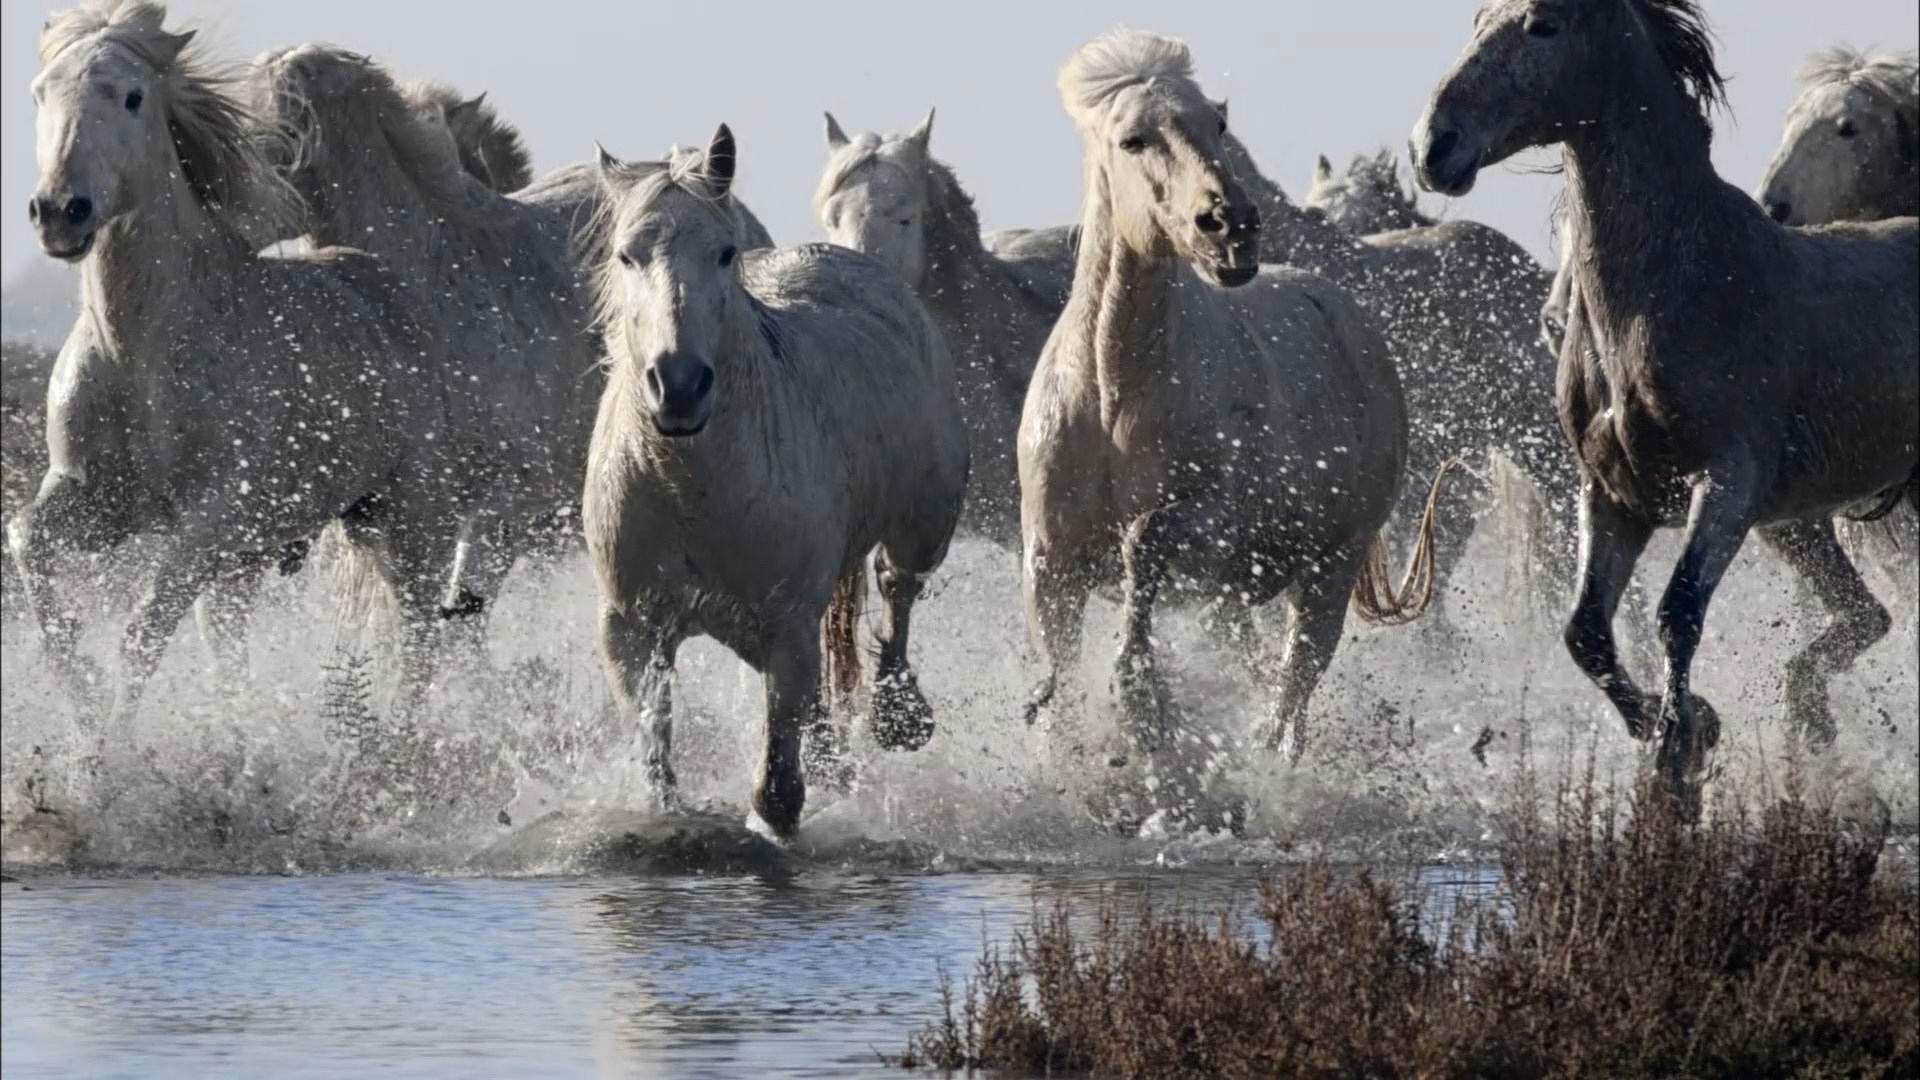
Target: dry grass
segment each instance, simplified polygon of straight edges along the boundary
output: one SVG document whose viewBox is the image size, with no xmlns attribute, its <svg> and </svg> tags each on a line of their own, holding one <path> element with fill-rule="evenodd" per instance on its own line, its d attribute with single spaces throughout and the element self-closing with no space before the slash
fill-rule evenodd
<svg viewBox="0 0 1920 1080">
<path fill-rule="evenodd" d="M 1089 924 L 1076 923 L 1063 905 L 1041 912 L 1006 948 L 989 947 L 957 995 L 943 975 L 941 1016 L 910 1039 L 900 1065 L 1031 1074 L 1145 1077 L 1531 1077 L 1920 1076 L 1920 895 L 1909 868 L 1878 870 L 1886 824 L 1853 825 L 1794 785 L 1756 814 L 1725 807 L 1707 824 L 1685 822 L 1649 787 L 1631 793 L 1624 814 L 1590 776 L 1563 789 L 1552 813 L 1525 812 L 1501 851 L 1505 885 L 1493 898 L 1468 899 L 1441 928 L 1417 893 L 1391 875 L 1312 865 L 1262 884 L 1259 909 L 1271 941 L 1257 945 L 1231 917 L 1104 903 Z M 1538 810 L 1529 790 L 1519 803 Z"/>
</svg>

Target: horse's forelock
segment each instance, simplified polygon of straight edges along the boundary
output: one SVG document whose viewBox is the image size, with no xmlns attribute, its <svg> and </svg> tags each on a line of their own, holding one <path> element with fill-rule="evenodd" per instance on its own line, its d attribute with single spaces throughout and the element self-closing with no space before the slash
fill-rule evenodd
<svg viewBox="0 0 1920 1080">
<path fill-rule="evenodd" d="M 1066 109 L 1078 127 L 1085 129 L 1095 124 L 1114 97 L 1125 89 L 1159 78 L 1193 81 L 1193 62 L 1188 45 L 1177 39 L 1123 27 L 1107 32 L 1078 49 L 1060 71 L 1056 82 Z"/>
<path fill-rule="evenodd" d="M 878 158 L 883 139 L 873 132 L 861 132 L 851 138 L 847 144 L 833 151 L 816 192 L 813 205 L 817 217 L 826 202 L 846 184 L 852 175 Z"/>
</svg>

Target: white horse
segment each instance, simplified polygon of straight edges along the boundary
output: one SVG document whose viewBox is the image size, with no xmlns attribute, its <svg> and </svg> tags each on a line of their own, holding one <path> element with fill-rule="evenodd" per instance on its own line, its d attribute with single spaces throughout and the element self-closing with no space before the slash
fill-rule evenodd
<svg viewBox="0 0 1920 1080">
<path fill-rule="evenodd" d="M 949 355 L 937 326 L 894 274 L 869 258 L 830 244 L 743 254 L 744 235 L 732 207 L 735 140 L 722 125 L 703 154 L 679 154 L 664 162 L 621 163 L 602 152 L 600 167 L 608 251 L 599 290 L 609 367 L 586 477 L 584 516 L 588 545 L 603 592 L 602 649 L 613 694 L 640 727 L 642 764 L 664 806 L 675 805 L 669 685 L 677 649 L 687 636 L 709 634 L 765 676 L 766 745 L 751 795 L 754 812 L 780 838 L 795 834 L 804 801 L 802 733 L 821 733 L 822 627 L 829 631 L 828 651 L 857 664 L 853 611 L 864 597 L 863 570 L 872 551 L 884 605 L 873 713 L 875 733 L 884 747 L 917 748 L 932 736 L 932 715 L 906 660 L 910 613 L 925 579 L 943 560 L 965 496 L 967 444 Z"/>
<path fill-rule="evenodd" d="M 125 640 L 120 714 L 131 712 L 182 614 L 222 571 L 313 535 L 330 521 L 343 520 L 354 544 L 373 547 L 401 594 L 426 598 L 455 536 L 447 479 L 455 470 L 439 373 L 422 371 L 428 338 L 415 321 L 413 294 L 371 256 L 339 248 L 281 260 L 255 255 L 268 226 L 287 217 L 292 197 L 259 150 L 261 131 L 226 77 L 195 53 L 191 33 L 168 32 L 161 4 L 123 0 L 56 14 L 41 39 L 36 151 L 41 174 L 29 213 L 45 253 L 82 266 L 83 311 L 58 360 L 49 394 L 47 474 L 33 503 L 11 522 L 13 552 L 56 674 L 92 715 L 100 682 L 74 650 L 79 627 L 53 590 L 52 557 L 62 547 L 103 550 L 142 530 L 168 534 L 148 588 L 134 606 Z M 410 666 L 423 662 L 432 618 L 407 618 L 402 648 Z"/>
<path fill-rule="evenodd" d="M 1115 669 L 1129 735 L 1149 751 L 1162 742 L 1168 701 L 1153 658 L 1152 609 L 1175 574 L 1197 584 L 1200 595 L 1244 608 L 1284 596 L 1289 615 L 1275 701 L 1260 737 L 1296 759 L 1304 747 L 1306 706 L 1340 639 L 1350 597 L 1367 617 L 1386 621 L 1416 616 L 1431 592 L 1432 499 L 1416 547 L 1428 578 L 1420 587 L 1387 585 L 1380 537 L 1400 489 L 1408 451 L 1406 405 L 1386 340 L 1343 290 L 1307 272 L 1259 264 L 1261 216 L 1224 163 L 1227 116 L 1194 82 L 1188 48 L 1174 39 L 1121 29 L 1085 45 L 1064 66 L 1058 82 L 1068 112 L 1084 138 L 1086 188 L 1072 295 L 1042 354 L 1025 403 L 1019 446 L 1027 606 L 1047 666 L 1029 709 L 1047 708 L 1077 658 L 1089 591 L 1121 577 L 1127 628 Z"/>
</svg>

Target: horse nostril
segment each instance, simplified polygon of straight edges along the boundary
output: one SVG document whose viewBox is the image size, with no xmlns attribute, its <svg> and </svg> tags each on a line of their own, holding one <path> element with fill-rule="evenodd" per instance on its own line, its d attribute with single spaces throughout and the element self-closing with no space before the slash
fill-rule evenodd
<svg viewBox="0 0 1920 1080">
<path fill-rule="evenodd" d="M 84 197 L 74 197 L 67 202 L 64 213 L 67 222 L 72 225 L 81 225 L 91 217 L 92 207 L 91 200 Z"/>
<path fill-rule="evenodd" d="M 1785 224 L 1791 216 L 1792 208 L 1790 202 L 1781 201 L 1768 204 L 1767 209 L 1770 217 L 1776 222 Z"/>
<path fill-rule="evenodd" d="M 661 378 L 658 369 L 650 367 L 644 373 L 645 386 L 649 397 L 657 402 L 664 399 L 664 395 Z"/>
<path fill-rule="evenodd" d="M 1225 230 L 1227 224 L 1217 209 L 1210 209 L 1195 216 L 1195 224 L 1203 233 L 1216 234 Z"/>
<path fill-rule="evenodd" d="M 705 398 L 712 390 L 715 380 L 714 370 L 710 367 L 704 367 L 701 371 L 697 384 L 695 393 L 697 398 Z"/>
<path fill-rule="evenodd" d="M 1431 169 L 1446 158 L 1459 142 L 1458 133 L 1452 130 L 1447 130 L 1439 134 L 1430 145 L 1426 157 L 1426 164 Z"/>
<path fill-rule="evenodd" d="M 29 221 L 36 224 L 40 221 L 41 211 L 41 200 L 36 197 L 30 197 L 29 202 Z"/>
</svg>

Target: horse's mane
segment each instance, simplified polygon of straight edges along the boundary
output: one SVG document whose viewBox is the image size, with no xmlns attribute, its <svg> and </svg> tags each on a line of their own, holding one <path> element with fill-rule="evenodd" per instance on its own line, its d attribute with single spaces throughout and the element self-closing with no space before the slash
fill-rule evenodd
<svg viewBox="0 0 1920 1080">
<path fill-rule="evenodd" d="M 1795 76 L 1805 90 L 1829 85 L 1842 84 L 1860 88 L 1890 111 L 1904 127 L 1908 154 L 1914 153 L 1911 147 L 1920 129 L 1920 59 L 1914 52 L 1867 54 L 1846 45 L 1836 45 L 1813 54 Z"/>
<path fill-rule="evenodd" d="M 303 163 L 329 139 L 341 144 L 330 151 L 341 161 L 376 161 L 387 156 L 435 210 L 460 225 L 483 228 L 506 223 L 496 192 L 466 169 L 438 102 L 414 97 L 381 65 L 367 56 L 329 45 L 309 44 L 268 54 L 258 63 L 264 83 L 259 92 L 272 96 L 273 110 L 292 129 L 286 134 L 294 141 L 296 165 Z M 406 201 L 396 193 L 356 192 L 354 196 L 381 205 L 399 205 Z M 373 147 L 352 145 L 361 140 L 383 144 Z"/>
<path fill-rule="evenodd" d="M 470 100 L 449 84 L 430 81 L 414 82 L 405 89 L 407 96 L 421 108 L 441 110 L 451 131 L 463 164 L 469 173 L 481 179 L 496 191 L 506 194 L 526 187 L 533 179 L 531 158 L 518 128 L 503 118 L 483 94 Z"/>
<path fill-rule="evenodd" d="M 936 215 L 941 234 L 935 242 L 953 247 L 983 250 L 980 222 L 973 198 L 965 189 L 953 169 L 929 153 L 922 155 L 930 205 L 941 211 Z M 842 187 L 856 171 L 880 158 L 886 140 L 871 132 L 862 132 L 832 154 L 814 199 L 814 210 L 816 217 L 826 201 Z"/>
<path fill-rule="evenodd" d="M 192 33 L 175 33 L 165 30 L 166 5 L 150 0 L 92 0 L 48 18 L 40 41 L 39 60 L 43 69 L 65 51 L 92 37 L 120 46 L 152 67 L 182 175 L 200 206 L 211 214 L 243 214 L 258 220 L 287 220 L 295 214 L 298 199 L 272 168 L 260 126 L 240 95 L 245 71 L 209 60 L 192 40 Z"/>
<path fill-rule="evenodd" d="M 1644 21 L 1660 57 L 1698 111 L 1701 120 L 1711 131 L 1711 115 L 1715 107 L 1728 108 L 1724 77 L 1717 67 L 1712 34 L 1698 0 L 1627 0 Z"/>
<path fill-rule="evenodd" d="M 1111 30 L 1078 49 L 1060 71 L 1056 82 L 1066 108 L 1078 128 L 1090 128 L 1105 105 L 1122 90 L 1158 78 L 1193 80 L 1193 63 L 1189 48 L 1183 41 L 1125 27 Z"/>
</svg>

